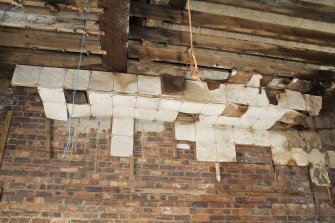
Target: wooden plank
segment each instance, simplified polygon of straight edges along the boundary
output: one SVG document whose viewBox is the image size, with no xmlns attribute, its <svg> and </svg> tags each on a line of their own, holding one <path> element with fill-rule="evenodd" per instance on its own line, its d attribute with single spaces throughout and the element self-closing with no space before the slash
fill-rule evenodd
<svg viewBox="0 0 335 223">
<path fill-rule="evenodd" d="M 51 137 L 50 133 L 51 129 L 51 121 L 50 119 L 46 119 L 45 125 L 46 135 L 46 158 L 49 159 L 51 158 L 51 145 L 50 141 Z"/>
<path fill-rule="evenodd" d="M 6 117 L 4 121 L 3 129 L 0 140 L 0 167 L 1 169 L 2 161 L 3 157 L 9 132 L 11 122 L 13 115 L 13 111 L 11 110 L 12 111 L 8 111 Z"/>
<path fill-rule="evenodd" d="M 252 71 L 260 74 L 273 75 L 278 75 L 290 77 L 297 76 L 307 79 L 309 78 L 314 79 L 316 78 L 320 80 L 335 80 L 335 72 L 331 70 L 333 68 L 324 66 L 320 70 L 320 66 L 312 64 L 302 63 L 303 62 L 288 61 L 277 59 L 257 56 L 249 55 L 243 55 L 235 53 L 219 51 L 213 51 L 202 49 L 198 49 L 195 51 L 197 57 L 198 65 L 208 67 L 218 67 L 228 69 L 236 68 L 237 70 L 246 71 Z M 128 45 L 128 56 L 132 58 L 157 61 L 171 62 L 174 63 L 187 64 L 189 60 L 189 56 L 186 49 L 181 48 L 175 49 L 171 46 L 168 48 L 158 48 L 135 45 Z"/>
<path fill-rule="evenodd" d="M 334 63 L 335 54 L 323 52 L 309 50 L 289 47 L 281 46 L 259 42 L 242 40 L 211 35 L 207 35 L 194 33 L 193 35 L 194 45 L 198 48 L 203 48 L 230 51 L 255 55 L 261 55 L 285 59 L 288 59 L 302 61 L 320 64 L 326 64 L 330 65 Z M 152 42 L 171 44 L 186 46 L 190 46 L 189 36 L 189 32 L 184 32 L 164 29 L 136 26 L 132 25 L 130 28 L 129 38 L 135 40 L 154 41 Z"/>
<path fill-rule="evenodd" d="M 15 64 L 29 65 L 40 66 L 54 67 L 71 68 L 76 68 L 78 64 L 79 58 L 79 54 L 69 53 L 62 53 L 49 51 L 35 50 L 31 50 L 14 48 L 0 47 L 0 60 L 2 63 Z M 102 62 L 101 56 L 91 55 L 84 55 L 82 63 L 82 69 L 87 69 L 104 70 L 101 66 Z"/>
<path fill-rule="evenodd" d="M 24 28 L 42 30 L 54 31 L 59 32 L 82 33 L 84 32 L 84 20 L 81 19 L 65 18 L 60 19 L 55 16 L 47 15 L 28 14 L 20 12 L 12 11 L 8 11 L 6 12 L 0 9 L 0 13 L 2 16 L 4 12 L 6 15 L 1 23 L 1 26 L 6 27 Z M 86 30 L 87 33 L 93 35 L 104 35 L 104 33 L 100 31 L 99 25 L 94 21 L 87 21 Z"/>
<path fill-rule="evenodd" d="M 224 30 L 262 36 L 296 41 L 298 42 L 303 39 L 306 42 L 321 45 L 335 46 L 335 34 L 287 26 L 262 22 L 258 22 L 246 19 L 236 18 L 228 16 L 218 15 L 200 12 L 193 12 L 192 19 L 192 25 L 197 26 Z M 133 2 L 132 2 L 130 10 L 131 15 L 145 18 L 156 19 L 179 24 L 188 24 L 188 19 L 186 11 L 174 10 L 167 7 L 158 6 Z"/>
<path fill-rule="evenodd" d="M 20 3 L 24 5 L 23 6 L 43 7 L 45 7 L 45 2 L 41 1 L 27 0 L 20 1 L 22 2 Z M 81 11 L 83 10 L 79 7 L 74 5 L 61 4 L 57 4 L 58 6 L 61 10 L 66 10 Z M 91 12 L 93 13 L 97 13 L 102 14 L 104 11 L 104 9 L 100 7 L 97 7 L 93 5 L 90 9 Z M 12 5 L 13 0 L 0 0 L 1 3 L 4 3 Z"/>
<path fill-rule="evenodd" d="M 101 16 L 100 21 L 102 25 L 102 30 L 107 34 L 101 38 L 102 47 L 107 51 L 107 55 L 103 57 L 103 63 L 106 68 L 110 71 L 117 72 L 127 72 L 127 47 L 129 24 L 129 16 L 130 0 L 115 0 L 111 1 L 107 0 L 102 0 L 99 4 L 105 8 L 105 13 Z"/>
<path fill-rule="evenodd" d="M 211 0 L 210 2 L 238 7 L 242 8 L 246 8 L 255 10 L 281 14 L 290 16 L 294 15 L 295 17 L 311 19 L 321 21 L 331 22 L 335 22 L 334 8 L 320 4 L 320 1 L 316 1 L 312 0 L 314 2 L 309 2 L 297 0 L 274 1 L 272 0 Z"/>
<path fill-rule="evenodd" d="M 0 32 L 0 46 L 6 46 L 23 48 L 48 50 L 66 52 L 81 52 L 81 42 L 82 42 L 81 38 L 72 38 L 61 36 L 57 36 L 43 35 L 43 32 L 32 30 L 22 30 L 22 32 L 10 33 L 4 32 Z M 101 50 L 100 41 L 93 40 L 87 39 L 84 46 L 83 51 L 86 54 L 98 54 L 102 55 L 106 54 L 107 51 Z"/>
</svg>

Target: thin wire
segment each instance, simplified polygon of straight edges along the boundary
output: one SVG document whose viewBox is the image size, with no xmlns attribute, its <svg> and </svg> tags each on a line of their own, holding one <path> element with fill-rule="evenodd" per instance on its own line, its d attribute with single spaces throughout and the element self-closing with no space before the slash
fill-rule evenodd
<svg viewBox="0 0 335 223">
<path fill-rule="evenodd" d="M 81 45 L 79 60 L 76 72 L 75 84 L 75 88 L 72 97 L 72 107 L 70 115 L 68 121 L 67 126 L 68 124 L 68 137 L 66 146 L 64 149 L 62 158 L 66 158 L 71 146 L 71 124 L 73 116 L 74 111 L 75 97 L 77 90 L 78 85 L 79 73 L 83 58 L 83 54 L 86 38 L 87 32 L 86 34 L 87 23 L 90 12 L 90 0 L 86 0 L 86 13 L 85 18 L 84 27 Z"/>
</svg>

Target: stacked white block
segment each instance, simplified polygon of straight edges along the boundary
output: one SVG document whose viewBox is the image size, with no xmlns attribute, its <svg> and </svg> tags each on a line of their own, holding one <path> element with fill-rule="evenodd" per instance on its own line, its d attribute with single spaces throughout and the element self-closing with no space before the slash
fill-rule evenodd
<svg viewBox="0 0 335 223">
<path fill-rule="evenodd" d="M 134 119 L 130 118 L 118 118 L 114 117 L 112 121 L 112 127 L 111 148 L 111 154 L 112 156 L 123 157 L 128 157 L 133 155 L 133 148 L 134 126 Z"/>
</svg>

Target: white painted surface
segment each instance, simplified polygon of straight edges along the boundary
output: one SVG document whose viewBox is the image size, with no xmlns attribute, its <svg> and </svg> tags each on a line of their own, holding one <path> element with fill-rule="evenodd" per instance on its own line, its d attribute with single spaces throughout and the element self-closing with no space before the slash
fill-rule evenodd
<svg viewBox="0 0 335 223">
<path fill-rule="evenodd" d="M 96 71 L 92 71 L 89 83 L 89 88 L 90 90 L 101 91 L 110 92 L 114 90 L 114 73 L 108 72 Z"/>
<path fill-rule="evenodd" d="M 64 92 L 63 88 L 53 88 L 43 87 L 39 86 L 38 88 L 38 92 L 40 96 L 42 101 L 44 102 L 53 103 L 66 103 L 65 96 L 64 97 Z"/>
<path fill-rule="evenodd" d="M 201 142 L 196 142 L 196 156 L 198 161 L 209 161 L 214 162 L 218 161 L 217 152 L 216 142 L 207 142 L 199 141 Z"/>
<path fill-rule="evenodd" d="M 129 157 L 133 155 L 133 137 L 123 136 L 112 136 L 111 143 L 111 156 L 124 157 Z"/>
<path fill-rule="evenodd" d="M 40 74 L 39 78 L 38 85 L 44 87 L 63 88 L 64 84 L 66 69 L 62 68 L 61 68 L 42 67 L 41 68 Z"/>
<path fill-rule="evenodd" d="M 136 97 L 135 96 L 123 95 L 113 95 L 113 106 L 116 107 L 133 108 L 135 108 L 136 101 Z"/>
<path fill-rule="evenodd" d="M 189 102 L 183 101 L 180 108 L 180 112 L 192 114 L 199 114 L 203 109 L 204 105 L 203 103 Z"/>
<path fill-rule="evenodd" d="M 155 95 L 161 95 L 162 93 L 161 86 L 161 82 L 159 77 L 156 77 L 139 75 L 138 78 L 138 90 L 140 94 Z"/>
<path fill-rule="evenodd" d="M 133 137 L 134 135 L 134 119 L 128 118 L 118 118 L 114 117 L 112 121 L 112 135 L 115 136 L 126 136 Z"/>
<path fill-rule="evenodd" d="M 212 125 L 196 124 L 195 123 L 195 127 L 196 141 L 215 141 L 215 134 L 214 129 Z"/>
<path fill-rule="evenodd" d="M 225 109 L 225 104 L 205 104 L 201 112 L 200 113 L 200 114 L 210 116 L 218 116 L 222 114 L 224 109 Z"/>
<path fill-rule="evenodd" d="M 64 87 L 68 89 L 85 90 L 87 90 L 89 85 L 90 73 L 90 71 L 86 70 L 82 70 L 78 71 L 78 76 L 77 74 L 77 70 L 75 69 L 66 69 L 65 79 L 64 83 Z"/>
<path fill-rule="evenodd" d="M 234 145 L 233 144 L 221 143 L 217 143 L 217 158 L 219 162 L 237 162 L 236 154 L 236 150 Z"/>
<path fill-rule="evenodd" d="M 66 103 L 53 103 L 43 102 L 43 105 L 46 117 L 50 119 L 60 120 L 61 121 L 67 121 L 67 116 L 68 116 Z"/>
<path fill-rule="evenodd" d="M 20 86 L 35 87 L 37 86 L 40 74 L 41 67 L 30 66 L 20 65 L 16 65 L 16 67 L 14 71 L 12 80 L 11 84 L 15 86 Z"/>
<path fill-rule="evenodd" d="M 135 119 L 139 119 L 146 120 L 154 121 L 156 117 L 157 111 L 158 110 L 149 109 L 135 108 Z"/>
<path fill-rule="evenodd" d="M 176 122 L 175 125 L 175 138 L 178 140 L 182 140 L 195 141 L 196 137 L 196 133 L 195 126 L 194 124 L 184 123 Z"/>
<path fill-rule="evenodd" d="M 156 121 L 169 122 L 175 122 L 176 118 L 177 118 L 178 112 L 174 111 L 169 111 L 159 110 L 156 115 L 155 119 Z"/>
<path fill-rule="evenodd" d="M 158 98 L 151 98 L 139 96 L 137 96 L 136 99 L 136 108 L 151 109 L 157 110 L 159 105 L 160 99 Z"/>
</svg>

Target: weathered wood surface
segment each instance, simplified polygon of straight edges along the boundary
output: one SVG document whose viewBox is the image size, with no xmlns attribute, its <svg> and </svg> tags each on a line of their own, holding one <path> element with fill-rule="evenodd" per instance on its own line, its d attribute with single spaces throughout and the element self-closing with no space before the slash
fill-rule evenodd
<svg viewBox="0 0 335 223">
<path fill-rule="evenodd" d="M 0 140 L 0 166 L 1 168 L 2 161 L 7 140 L 11 123 L 11 122 L 13 115 L 13 111 L 11 110 L 12 111 L 8 111 L 6 117 L 4 121 L 4 126 L 3 124 L 2 132 Z"/>
</svg>

